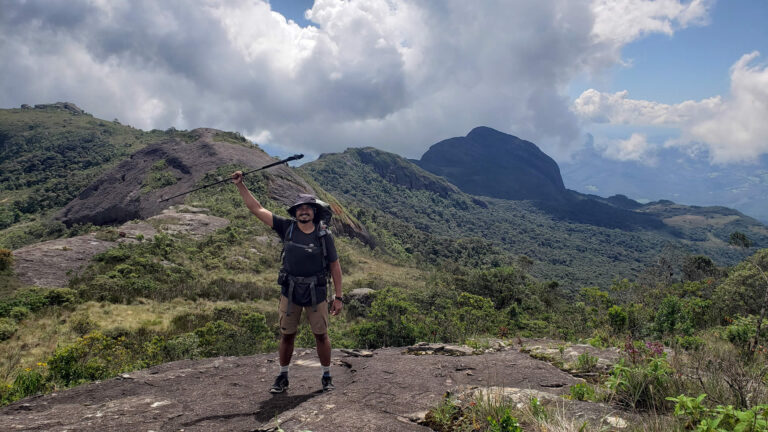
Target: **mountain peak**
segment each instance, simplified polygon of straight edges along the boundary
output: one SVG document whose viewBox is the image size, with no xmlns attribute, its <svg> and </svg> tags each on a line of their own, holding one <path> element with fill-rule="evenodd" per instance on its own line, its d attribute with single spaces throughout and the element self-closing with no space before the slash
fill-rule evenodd
<svg viewBox="0 0 768 432">
<path fill-rule="evenodd" d="M 485 126 L 473 128 L 466 137 L 455 137 L 433 144 L 417 164 L 430 172 L 444 177 L 464 191 L 471 194 L 518 200 L 559 201 L 565 193 L 565 188 L 556 162 L 539 149 L 535 144 Z"/>
</svg>

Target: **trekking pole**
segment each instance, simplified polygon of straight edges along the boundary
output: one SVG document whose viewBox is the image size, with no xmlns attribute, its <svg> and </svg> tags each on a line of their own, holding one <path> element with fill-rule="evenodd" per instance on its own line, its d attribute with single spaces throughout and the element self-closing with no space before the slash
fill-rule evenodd
<svg viewBox="0 0 768 432">
<path fill-rule="evenodd" d="M 264 166 L 250 171 L 245 172 L 241 175 L 243 176 L 262 170 L 285 163 L 303 158 L 304 154 L 297 154 L 287 158 Z M 171 197 L 159 200 L 159 202 L 167 201 L 177 197 L 181 196 L 222 183 L 226 182 L 231 180 L 231 178 L 227 178 L 216 182 L 201 186 L 197 188 L 175 195 Z"/>
</svg>

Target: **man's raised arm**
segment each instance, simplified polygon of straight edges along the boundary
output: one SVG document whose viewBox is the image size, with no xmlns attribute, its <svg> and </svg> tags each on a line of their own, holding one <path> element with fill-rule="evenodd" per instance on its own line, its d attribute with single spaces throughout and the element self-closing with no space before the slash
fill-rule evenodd
<svg viewBox="0 0 768 432">
<path fill-rule="evenodd" d="M 245 203 L 247 207 L 257 218 L 270 227 L 273 227 L 273 214 L 262 206 L 253 196 L 247 188 L 243 181 L 243 176 L 241 171 L 237 171 L 232 174 L 232 179 Z"/>
</svg>

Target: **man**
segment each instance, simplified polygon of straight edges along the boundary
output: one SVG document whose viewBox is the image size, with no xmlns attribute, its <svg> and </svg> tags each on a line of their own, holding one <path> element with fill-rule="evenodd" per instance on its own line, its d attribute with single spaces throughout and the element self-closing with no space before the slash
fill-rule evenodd
<svg viewBox="0 0 768 432">
<path fill-rule="evenodd" d="M 319 225 L 322 208 L 313 195 L 300 195 L 299 200 L 287 210 L 293 219 L 282 218 L 262 207 L 245 186 L 241 170 L 232 174 L 232 179 L 247 207 L 259 220 L 276 231 L 284 243 L 282 266 L 278 280 L 281 286 L 281 297 L 279 307 L 279 321 L 281 336 L 278 350 L 279 354 L 280 372 L 270 390 L 273 393 L 283 393 L 289 385 L 288 374 L 300 317 L 305 313 L 316 341 L 318 356 L 323 369 L 321 383 L 324 391 L 334 390 L 330 371 L 331 345 L 328 333 L 328 308 L 326 297 L 327 273 L 329 268 L 335 292 L 330 315 L 338 315 L 342 309 L 342 273 L 332 236 Z"/>
</svg>

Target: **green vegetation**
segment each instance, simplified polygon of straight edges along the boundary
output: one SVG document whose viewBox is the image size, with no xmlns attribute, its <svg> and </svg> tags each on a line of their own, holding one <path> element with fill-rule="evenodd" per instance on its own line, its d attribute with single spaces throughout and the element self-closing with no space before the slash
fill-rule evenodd
<svg viewBox="0 0 768 432">
<path fill-rule="evenodd" d="M 168 163 L 164 160 L 160 160 L 152 165 L 149 172 L 143 181 L 141 191 L 145 193 L 175 184 L 178 180 L 173 172 L 168 169 Z"/>
<path fill-rule="evenodd" d="M 80 114 L 55 106 L 45 108 L 0 110 L 0 247 L 15 249 L 28 244 L 49 239 L 77 235 L 92 228 L 78 226 L 68 229 L 62 224 L 51 219 L 54 213 L 73 199 L 97 177 L 116 165 L 131 154 L 153 142 L 175 138 L 186 140 L 193 139 L 189 132 L 172 129 L 165 131 L 154 130 L 147 132 L 114 122 L 97 119 L 86 113 Z M 160 170 L 151 172 L 145 184 L 147 190 L 172 183 L 168 172 Z"/>
<path fill-rule="evenodd" d="M 694 429 L 701 432 L 732 431 L 748 431 L 755 432 L 768 430 L 768 405 L 764 404 L 747 409 L 737 409 L 730 405 L 728 406 L 718 405 L 712 408 L 707 407 L 702 403 L 707 395 L 702 394 L 695 398 L 683 395 L 667 398 L 670 402 L 675 402 L 674 414 L 683 418 L 686 429 Z"/>
<path fill-rule="evenodd" d="M 635 278 L 665 250 L 668 260 L 681 260 L 690 255 L 707 256 L 718 262 L 734 264 L 744 259 L 749 252 L 728 246 L 729 235 L 735 229 L 748 233 L 761 244 L 768 244 L 768 235 L 744 224 L 729 214 L 720 216 L 724 220 L 705 226 L 674 225 L 682 206 L 655 206 L 648 212 L 670 221 L 670 227 L 660 230 L 627 230 L 607 228 L 557 219 L 531 202 L 498 200 L 484 197 L 480 200 L 448 187 L 435 177 L 396 155 L 384 153 L 379 159 L 370 160 L 370 149 L 351 149 L 342 154 L 327 155 L 302 167 L 322 188 L 333 194 L 371 233 L 379 246 L 400 262 L 422 262 L 426 264 L 457 263 L 468 266 L 492 268 L 516 262 L 517 256 L 526 256 L 534 262 L 529 272 L 540 279 L 554 280 L 572 292 L 588 284 L 608 287 L 615 278 Z"/>
<path fill-rule="evenodd" d="M 680 242 L 668 233 L 609 229 L 555 220 L 529 203 L 475 198 L 455 191 L 430 174 L 417 171 L 413 188 L 391 181 L 399 172 L 386 172 L 387 166 L 356 163 L 354 151 L 343 166 L 333 157 L 324 158 L 299 170 L 321 198 L 342 210 L 344 222 L 367 228 L 377 246 L 372 249 L 346 236 L 335 237 L 345 276 L 344 289 L 372 288 L 372 302 L 351 301 L 330 328 L 334 347 L 397 347 L 420 341 L 462 343 L 481 348 L 489 338 L 545 337 L 600 347 L 620 347 L 624 359 L 605 374 L 589 352 L 569 361 L 574 371 L 596 377 L 569 390 L 571 399 L 607 402 L 630 409 L 667 415 L 679 410 L 679 428 L 720 427 L 763 423 L 768 395 L 765 343 L 768 333 L 760 324 L 767 283 L 762 270 L 768 268 L 768 250 L 727 247 L 728 235 L 717 231 L 715 240 Z M 188 195 L 187 203 L 230 221 L 230 225 L 202 238 L 164 233 L 121 244 L 97 256 L 62 289 L 25 288 L 15 281 L 9 249 L 0 249 L 0 401 L 5 404 L 36 393 L 51 391 L 173 360 L 274 351 L 278 335 L 275 285 L 280 249 L 269 230 L 249 213 L 233 185 L 225 183 Z M 77 188 L 58 191 L 55 200 L 45 194 L 63 186 L 49 186 L 39 167 L 50 163 L 53 175 L 72 163 L 75 182 L 96 175 L 128 153 L 158 138 L 194 139 L 187 132 L 142 132 L 118 124 L 53 110 L 32 110 L 21 122 L 18 110 L 0 111 L 0 148 L 4 180 L 0 182 L 4 199 L 0 212 L 9 222 L 0 232 L 0 245 L 11 248 L 48 238 L 72 235 L 94 227 L 66 228 L 45 218 L 60 205 L 58 195 L 73 197 Z M 523 408 L 481 398 L 467 405 L 448 398 L 432 411 L 432 426 L 438 430 L 515 430 L 532 425 L 558 427 L 567 421 L 534 399 Z M 262 172 L 249 179 L 249 188 L 265 207 L 284 216 L 285 208 L 269 198 L 270 172 Z M 148 191 L 176 180 L 163 160 L 152 168 L 143 182 Z M 230 164 L 208 174 L 198 182 L 204 185 L 243 167 Z M 296 339 L 299 346 L 314 346 L 312 334 L 304 326 Z M 98 237 L 113 241 L 120 236 L 114 228 L 101 228 Z M 219 134 L 216 139 L 248 146 L 237 134 Z M 56 148 L 59 156 L 38 160 L 42 148 Z M 94 127 L 103 132 L 93 136 L 93 149 L 81 142 Z M 96 164 L 86 166 L 90 151 L 97 152 Z M 750 231 L 759 245 L 766 239 Z"/>
</svg>

